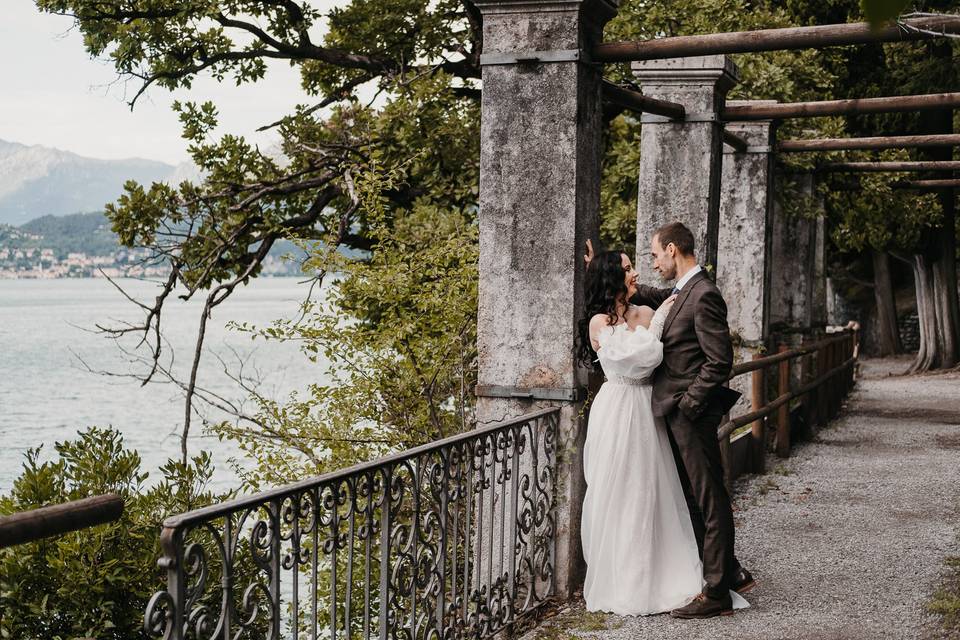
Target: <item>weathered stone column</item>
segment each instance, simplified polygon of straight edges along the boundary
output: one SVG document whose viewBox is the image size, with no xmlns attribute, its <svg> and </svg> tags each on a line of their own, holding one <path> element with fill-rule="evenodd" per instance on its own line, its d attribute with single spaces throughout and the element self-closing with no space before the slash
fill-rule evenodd
<svg viewBox="0 0 960 640">
<path fill-rule="evenodd" d="M 637 229 L 637 267 L 642 283 L 659 284 L 659 278 L 650 265 L 648 242 L 653 231 L 665 222 L 677 220 L 687 225 L 694 234 L 698 260 L 706 266 L 716 265 L 718 238 L 722 150 L 722 125 L 718 116 L 728 91 L 738 81 L 738 72 L 732 61 L 724 55 L 707 56 L 635 62 L 631 67 L 645 95 L 682 104 L 686 110 L 685 121 L 672 121 L 665 117 L 645 114 L 642 120 Z"/>
<path fill-rule="evenodd" d="M 815 192 L 812 174 L 783 175 L 783 184 L 792 183 L 797 187 L 788 195 L 779 189 L 774 201 L 772 232 L 772 273 L 770 318 L 772 330 L 780 335 L 781 340 L 794 343 L 821 323 L 825 314 L 824 247 L 825 240 L 822 216 L 809 217 L 810 209 L 822 207 L 822 203 Z M 785 206 L 784 198 L 796 199 L 796 191 L 801 192 L 799 206 Z M 808 215 L 800 215 L 801 208 Z"/>
<path fill-rule="evenodd" d="M 601 131 L 600 67 L 584 63 L 582 53 L 600 39 L 603 26 L 616 14 L 618 0 L 475 0 L 482 14 L 484 35 L 480 191 L 480 269 L 478 332 L 478 419 L 481 423 L 498 421 L 545 407 L 561 406 L 559 449 L 563 458 L 557 470 L 556 578 L 560 596 L 567 596 L 582 582 L 583 564 L 580 542 L 580 515 L 584 487 L 581 451 L 585 427 L 581 409 L 586 374 L 576 363 L 573 350 L 577 323 L 582 311 L 583 249 L 586 238 L 597 238 L 600 187 Z M 529 394 L 530 400 L 517 399 L 517 394 Z"/>
<path fill-rule="evenodd" d="M 735 355 L 738 362 L 749 360 L 765 346 L 769 334 L 770 294 L 771 220 L 774 182 L 773 161 L 774 126 L 772 121 L 729 123 L 726 130 L 747 142 L 746 152 L 738 152 L 730 147 L 724 147 L 723 155 L 718 254 L 717 261 L 717 283 L 724 295 L 728 308 L 728 322 L 738 348 Z M 740 376 L 731 380 L 731 385 L 743 394 L 739 404 L 731 413 L 735 415 L 749 412 L 752 393 L 752 376 Z M 742 101 L 728 104 L 762 104 L 776 101 Z"/>
<path fill-rule="evenodd" d="M 827 322 L 826 253 L 826 227 L 825 214 L 821 213 L 816 219 L 814 235 L 813 279 L 811 289 L 811 311 L 810 322 L 812 330 L 824 327 Z M 817 204 L 822 212 L 825 208 L 822 196 L 817 195 Z"/>
</svg>

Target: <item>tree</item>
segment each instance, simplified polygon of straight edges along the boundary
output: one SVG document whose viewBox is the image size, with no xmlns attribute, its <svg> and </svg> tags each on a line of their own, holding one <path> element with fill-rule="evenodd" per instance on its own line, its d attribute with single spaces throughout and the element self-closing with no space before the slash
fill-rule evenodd
<svg viewBox="0 0 960 640">
<path fill-rule="evenodd" d="M 301 321 L 279 321 L 266 328 L 241 326 L 254 337 L 294 342 L 314 362 L 321 352 L 332 365 L 332 379 L 324 384 L 312 384 L 305 398 L 295 394 L 282 403 L 253 393 L 258 409 L 250 419 L 219 423 L 213 431 L 236 442 L 256 463 L 255 469 L 242 472 L 248 487 L 268 486 L 366 461 L 392 451 L 430 442 L 470 429 L 474 420 L 472 390 L 476 382 L 476 341 L 478 232 L 470 214 L 419 204 L 400 220 L 389 221 L 383 185 L 360 182 L 357 187 L 370 218 L 371 250 L 369 260 L 356 260 L 337 254 L 317 254 L 306 268 L 335 271 L 338 278 L 326 301 L 306 303 Z"/>
<path fill-rule="evenodd" d="M 888 265 L 889 255 L 912 255 L 920 257 L 910 261 L 915 270 L 925 264 L 921 251 L 932 228 L 940 224 L 943 213 L 938 198 L 932 194 L 922 194 L 895 188 L 896 180 L 882 174 L 868 174 L 861 177 L 858 188 L 853 190 L 839 190 L 827 188 L 827 207 L 834 224 L 832 236 L 833 243 L 840 251 L 850 253 L 866 252 L 870 254 L 874 270 L 874 291 L 881 334 L 881 354 L 895 353 L 899 342 Z M 936 334 L 935 316 L 928 313 L 929 306 L 922 304 L 932 292 L 922 279 L 916 278 L 919 314 L 921 321 L 921 347 L 918 364 L 931 352 L 930 344 Z M 891 160 L 905 157 L 905 152 L 886 152 L 880 157 Z"/>
<path fill-rule="evenodd" d="M 918 42 L 876 44 L 845 48 L 842 59 L 831 58 L 826 63 L 837 78 L 834 91 L 837 98 L 847 98 L 957 91 L 960 87 L 960 81 L 953 58 L 957 47 L 957 39 L 941 39 Z M 960 356 L 956 337 L 960 332 L 956 269 L 957 235 L 953 196 L 948 193 L 941 193 L 935 226 L 921 232 L 910 258 L 915 274 L 918 315 L 926 336 L 916 362 L 916 370 L 955 366 Z M 949 112 L 860 115 L 844 118 L 846 131 L 851 135 L 864 136 L 953 132 L 953 123 Z M 826 3 L 797 3 L 789 5 L 799 21 L 842 22 L 858 19 L 861 7 L 851 0 L 833 0 Z M 960 5 L 954 0 L 923 2 L 915 6 L 917 11 L 955 13 Z M 939 149 L 931 153 L 915 151 L 903 159 L 952 159 L 952 149 Z M 877 156 L 859 154 L 862 159 L 871 159 Z"/>
<path fill-rule="evenodd" d="M 89 0 L 37 0 L 40 9 L 74 16 L 92 55 L 109 57 L 121 75 L 141 83 L 131 106 L 148 86 L 188 87 L 199 72 L 253 83 L 264 75 L 266 59 L 285 59 L 299 67 L 306 92 L 319 96 L 316 105 L 298 105 L 291 115 L 274 124 L 282 139 L 282 157 L 268 157 L 236 135 L 211 138 L 217 122 L 215 105 L 177 104 L 193 159 L 206 176 L 200 184 L 142 186 L 129 182 L 126 195 L 106 211 L 123 244 L 148 248 L 151 262 L 170 265 L 170 275 L 155 301 L 143 304 L 143 324 L 109 328 L 108 334 L 119 340 L 138 335 L 149 353 L 142 377 L 144 383 L 170 372 L 162 365 L 161 310 L 175 290 L 182 298 L 206 295 L 190 377 L 182 383 L 186 397 L 180 457 L 187 459 L 187 440 L 197 397 L 197 374 L 207 319 L 236 288 L 256 276 L 269 248 L 280 238 L 314 242 L 330 255 L 339 247 L 368 252 L 374 243 L 366 210 L 360 208 L 354 184 L 358 177 L 393 171 L 396 178 L 382 195 L 390 212 L 385 223 L 388 227 L 418 206 L 458 212 L 470 219 L 476 208 L 476 135 L 480 37 L 478 16 L 471 4 L 452 1 L 400 0 L 385 11 L 379 2 L 360 0 L 330 11 L 322 44 L 315 35 L 323 16 L 306 4 L 285 0 L 274 2 L 104 2 Z M 359 103 L 356 91 L 366 83 L 389 97 L 383 109 Z M 310 264 L 318 281 L 326 276 L 323 259 Z"/>
</svg>

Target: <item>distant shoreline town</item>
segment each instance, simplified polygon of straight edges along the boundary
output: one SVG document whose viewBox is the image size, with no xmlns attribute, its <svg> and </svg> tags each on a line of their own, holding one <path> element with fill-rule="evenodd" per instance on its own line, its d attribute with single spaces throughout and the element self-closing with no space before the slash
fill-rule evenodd
<svg viewBox="0 0 960 640">
<path fill-rule="evenodd" d="M 149 254 L 146 249 L 133 249 L 120 246 L 102 213 L 85 213 L 66 216 L 43 216 L 18 227 L 0 224 L 0 280 L 121 277 L 165 277 L 169 272 L 165 265 L 143 265 Z M 262 276 L 292 276 L 301 275 L 298 264 L 282 258 L 283 253 L 291 253 L 295 246 L 287 243 L 279 246 L 264 261 L 261 272 Z"/>
<path fill-rule="evenodd" d="M 120 251 L 113 255 L 88 255 L 82 252 L 71 252 L 59 258 L 51 248 L 16 249 L 2 248 L 0 252 L 0 279 L 38 279 L 120 277 L 150 277 L 166 275 L 167 269 L 163 267 L 145 267 L 140 263 L 146 254 L 128 250 Z"/>
<path fill-rule="evenodd" d="M 145 266 L 141 263 L 147 254 L 144 250 L 119 250 L 113 255 L 88 255 L 82 252 L 71 252 L 59 258 L 51 248 L 14 249 L 0 248 L 0 280 L 80 278 L 166 277 L 170 271 L 164 266 Z M 293 265 L 277 256 L 269 256 L 264 260 L 261 276 L 276 277 L 300 275 Z"/>
</svg>

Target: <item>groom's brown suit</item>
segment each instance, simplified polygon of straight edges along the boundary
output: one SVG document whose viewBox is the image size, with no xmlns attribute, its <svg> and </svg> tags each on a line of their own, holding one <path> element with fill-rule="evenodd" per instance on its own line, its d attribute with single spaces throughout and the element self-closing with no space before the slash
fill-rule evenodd
<svg viewBox="0 0 960 640">
<path fill-rule="evenodd" d="M 727 381 L 733 362 L 733 351 L 727 320 L 727 307 L 719 290 L 704 272 L 694 275 L 682 288 L 665 321 L 661 340 L 664 346 L 663 362 L 653 375 L 653 413 L 665 420 L 702 558 L 706 592 L 712 597 L 723 597 L 731 587 L 739 565 L 734 555 L 734 524 L 729 496 L 725 486 L 717 433 L 723 410 L 712 392 Z M 641 285 L 632 302 L 658 308 L 672 293 L 672 288 L 662 289 Z"/>
</svg>

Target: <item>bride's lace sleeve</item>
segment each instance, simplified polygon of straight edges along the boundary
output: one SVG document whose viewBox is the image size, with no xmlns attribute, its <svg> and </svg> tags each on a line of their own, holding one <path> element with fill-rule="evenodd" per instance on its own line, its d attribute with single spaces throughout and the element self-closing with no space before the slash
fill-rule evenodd
<svg viewBox="0 0 960 640">
<path fill-rule="evenodd" d="M 659 306 L 650 322 L 649 331 L 658 341 L 661 338 L 664 324 L 667 316 L 676 300 L 674 300 L 664 303 Z"/>
</svg>

